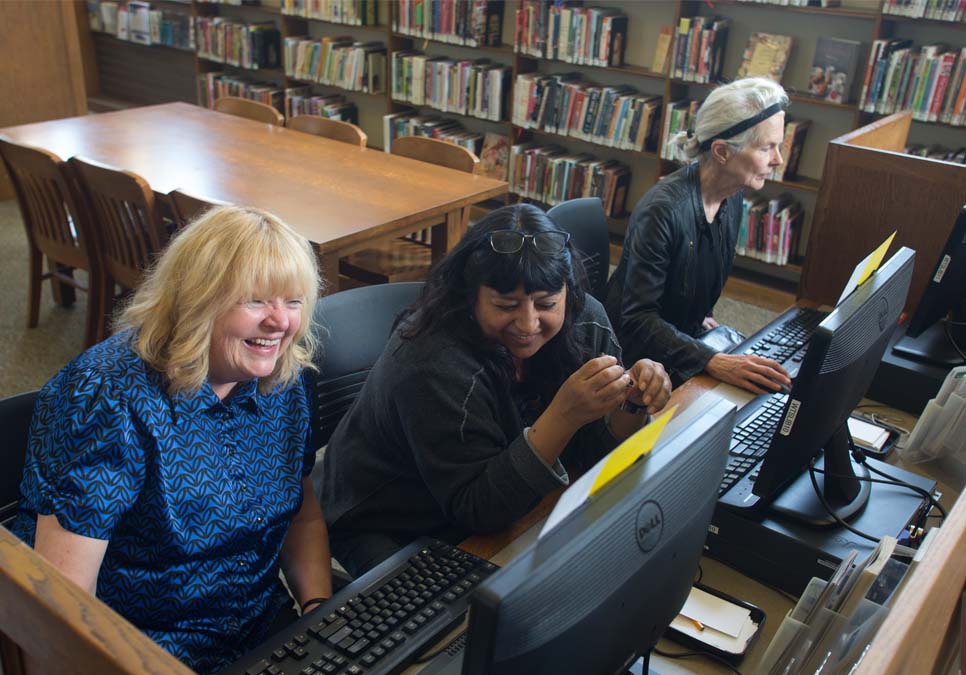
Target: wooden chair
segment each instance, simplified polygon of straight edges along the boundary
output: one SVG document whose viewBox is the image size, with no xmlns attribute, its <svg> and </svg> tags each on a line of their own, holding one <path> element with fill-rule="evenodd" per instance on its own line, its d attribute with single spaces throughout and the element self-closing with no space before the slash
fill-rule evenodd
<svg viewBox="0 0 966 675">
<path fill-rule="evenodd" d="M 115 300 L 115 285 L 127 290 L 135 289 L 141 282 L 144 271 L 167 242 L 169 234 L 165 228 L 152 190 L 145 180 L 136 174 L 107 166 L 92 160 L 74 157 L 68 163 L 76 173 L 87 202 L 91 223 L 90 228 L 99 248 L 97 262 L 92 271 L 92 291 L 98 293 L 100 315 L 97 336 L 98 341 L 107 338 Z"/>
<path fill-rule="evenodd" d="M 31 391 L 0 399 L 0 453 L 3 469 L 0 473 L 0 526 L 8 526 L 16 512 L 20 497 L 20 482 L 26 457 L 29 438 L 29 431 L 33 410 L 38 391 Z"/>
<path fill-rule="evenodd" d="M 229 204 L 220 200 L 198 196 L 182 190 L 178 189 L 170 192 L 167 196 L 179 228 L 183 228 L 205 211 L 215 206 L 225 206 Z"/>
<path fill-rule="evenodd" d="M 214 107 L 216 111 L 247 118 L 256 121 L 279 126 L 284 126 L 284 117 L 272 106 L 256 101 L 244 98 L 231 96 L 222 96 L 215 101 Z"/>
<path fill-rule="evenodd" d="M 588 290 L 594 297 L 603 302 L 609 273 L 609 251 L 610 245 L 608 223 L 600 197 L 587 197 L 568 200 L 552 207 L 547 214 L 560 229 L 571 234 L 573 245 L 581 254 L 588 280 Z"/>
<path fill-rule="evenodd" d="M 432 263 L 431 231 L 427 229 L 359 251 L 340 261 L 340 273 L 351 279 L 370 284 L 420 280 L 425 278 Z M 476 155 L 461 146 L 426 137 L 408 136 L 395 139 L 391 147 L 391 153 L 469 173 L 477 173 L 481 161 Z M 469 222 L 469 207 L 463 210 L 464 225 Z"/>
<path fill-rule="evenodd" d="M 86 220 L 80 212 L 72 177 L 61 158 L 42 149 L 17 144 L 0 137 L 0 154 L 11 178 L 27 233 L 29 264 L 27 327 L 32 328 L 38 326 L 41 286 L 44 279 L 50 279 L 55 301 L 66 306 L 73 304 L 74 298 L 73 288 L 88 291 L 84 348 L 95 343 L 98 311 L 95 294 L 89 291 L 89 286 L 73 278 L 73 269 L 91 270 L 91 256 L 97 253 L 92 249 L 86 229 Z M 47 257 L 49 272 L 43 273 L 43 256 Z"/>
<path fill-rule="evenodd" d="M 367 142 L 367 134 L 354 124 L 316 115 L 298 115 L 287 120 L 287 127 L 301 132 L 308 133 L 359 146 L 365 149 Z"/>
</svg>

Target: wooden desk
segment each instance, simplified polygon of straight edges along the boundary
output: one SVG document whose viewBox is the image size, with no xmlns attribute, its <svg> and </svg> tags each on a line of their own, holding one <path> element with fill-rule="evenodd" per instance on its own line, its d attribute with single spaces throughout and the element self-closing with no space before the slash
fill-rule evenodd
<svg viewBox="0 0 966 675">
<path fill-rule="evenodd" d="M 317 246 L 329 293 L 338 290 L 338 259 L 372 244 L 376 240 L 392 238 L 433 226 L 434 260 L 452 248 L 463 234 L 462 208 L 507 193 L 506 183 L 320 137 L 220 113 L 185 103 L 171 103 L 96 115 L 63 119 L 0 129 L 13 140 L 47 149 L 65 160 L 77 154 L 142 175 L 159 195 L 181 188 L 199 196 L 263 208 L 278 215 Z"/>
</svg>

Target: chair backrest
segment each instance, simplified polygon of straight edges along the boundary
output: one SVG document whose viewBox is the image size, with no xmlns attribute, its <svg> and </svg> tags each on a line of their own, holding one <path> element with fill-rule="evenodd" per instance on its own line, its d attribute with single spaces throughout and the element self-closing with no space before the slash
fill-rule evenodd
<svg viewBox="0 0 966 675">
<path fill-rule="evenodd" d="M 5 137 L 0 137 L 0 154 L 11 178 L 29 238 L 42 253 L 59 262 L 75 268 L 90 269 L 89 255 L 91 251 L 84 219 L 80 214 L 75 196 L 75 188 L 68 182 L 71 178 L 65 162 L 58 156 L 45 150 L 15 143 Z"/>
<path fill-rule="evenodd" d="M 153 192 L 145 180 L 136 174 L 104 165 L 89 159 L 74 157 L 68 163 L 76 172 L 82 189 L 86 197 L 91 217 L 91 228 L 99 249 L 100 264 L 113 281 L 127 288 L 134 288 L 140 283 L 145 269 L 167 243 L 168 235 L 159 213 Z"/>
<path fill-rule="evenodd" d="M 474 153 L 460 146 L 436 139 L 417 136 L 405 136 L 393 140 L 390 151 L 394 154 L 470 173 L 478 172 L 480 160 Z"/>
<path fill-rule="evenodd" d="M 322 348 L 315 360 L 320 372 L 307 372 L 307 378 L 311 388 L 312 438 L 314 447 L 319 448 L 326 444 L 335 428 L 360 392 L 371 368 L 382 352 L 390 336 L 393 324 L 400 312 L 415 301 L 423 287 L 423 282 L 402 282 L 354 288 L 321 298 L 315 308 L 315 322 L 323 329 Z"/>
<path fill-rule="evenodd" d="M 0 399 L 0 461 L 2 465 L 0 472 L 0 525 L 6 526 L 15 514 L 20 497 L 20 483 L 29 440 L 29 430 L 37 392 L 31 391 Z"/>
<path fill-rule="evenodd" d="M 312 134 L 355 145 L 364 148 L 367 143 L 367 134 L 354 124 L 317 115 L 298 115 L 288 119 L 287 126 L 292 129 L 302 132 Z"/>
<path fill-rule="evenodd" d="M 599 197 L 588 197 L 569 200 L 556 205 L 547 212 L 549 216 L 560 229 L 570 233 L 574 247 L 581 253 L 588 278 L 589 286 L 588 290 L 597 299 L 603 301 L 605 295 L 610 263 L 608 221 Z"/>
<path fill-rule="evenodd" d="M 230 204 L 223 201 L 199 196 L 177 189 L 167 194 L 179 228 L 184 227 L 205 211 L 215 206 L 225 206 Z"/>
<path fill-rule="evenodd" d="M 284 117 L 272 106 L 256 101 L 240 97 L 224 96 L 215 100 L 214 109 L 219 112 L 247 118 L 256 121 L 279 126 L 284 126 Z"/>
</svg>

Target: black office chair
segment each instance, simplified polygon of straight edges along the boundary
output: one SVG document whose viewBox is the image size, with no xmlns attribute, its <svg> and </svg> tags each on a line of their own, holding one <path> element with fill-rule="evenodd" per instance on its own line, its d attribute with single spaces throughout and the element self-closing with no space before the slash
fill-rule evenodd
<svg viewBox="0 0 966 675">
<path fill-rule="evenodd" d="M 20 497 L 19 489 L 29 440 L 29 429 L 37 392 L 31 391 L 0 400 L 0 466 L 0 525 L 9 527 L 16 512 Z"/>
<path fill-rule="evenodd" d="M 596 196 L 569 200 L 556 205 L 547 212 L 549 216 L 560 229 L 570 233 L 575 247 L 582 255 L 588 278 L 589 286 L 588 290 L 594 297 L 603 302 L 605 294 L 610 262 L 608 221 L 600 199 Z"/>
<path fill-rule="evenodd" d="M 321 349 L 315 360 L 320 372 L 307 374 L 310 387 L 313 445 L 318 449 L 326 444 L 335 428 L 361 390 L 369 371 L 383 350 L 390 334 L 393 323 L 400 312 L 415 301 L 423 286 L 423 282 L 400 282 L 354 288 L 321 298 L 316 306 L 315 321 L 324 328 Z"/>
</svg>

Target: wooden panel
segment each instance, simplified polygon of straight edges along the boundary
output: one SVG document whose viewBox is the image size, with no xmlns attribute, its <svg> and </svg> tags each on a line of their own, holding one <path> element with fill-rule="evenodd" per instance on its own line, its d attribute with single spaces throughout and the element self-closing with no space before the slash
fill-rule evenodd
<svg viewBox="0 0 966 675">
<path fill-rule="evenodd" d="M 906 144 L 911 125 L 912 117 L 910 112 L 896 114 L 876 121 L 839 137 L 836 141 L 847 144 L 896 152 L 903 152 Z"/>
<path fill-rule="evenodd" d="M 77 31 L 77 22 L 74 5 L 66 2 L 31 2 L 27 0 L 4 0 L 0 5 L 0 93 L 0 127 L 78 115 L 86 113 L 86 96 Z M 0 171 L 0 199 L 12 199 L 13 191 L 4 171 Z"/>
<path fill-rule="evenodd" d="M 842 143 L 837 140 L 828 145 L 824 178 L 815 209 L 798 297 L 822 304 L 834 304 L 856 264 L 878 245 L 894 230 L 898 231 L 892 250 L 904 245 L 916 250 L 916 264 L 906 306 L 907 313 L 915 309 L 966 196 L 966 166 Z"/>
<path fill-rule="evenodd" d="M 191 52 L 158 45 L 146 46 L 118 39 L 105 33 L 92 33 L 100 87 L 100 95 L 140 104 L 151 104 L 181 101 L 192 103 L 196 102 L 195 55 Z"/>
</svg>

